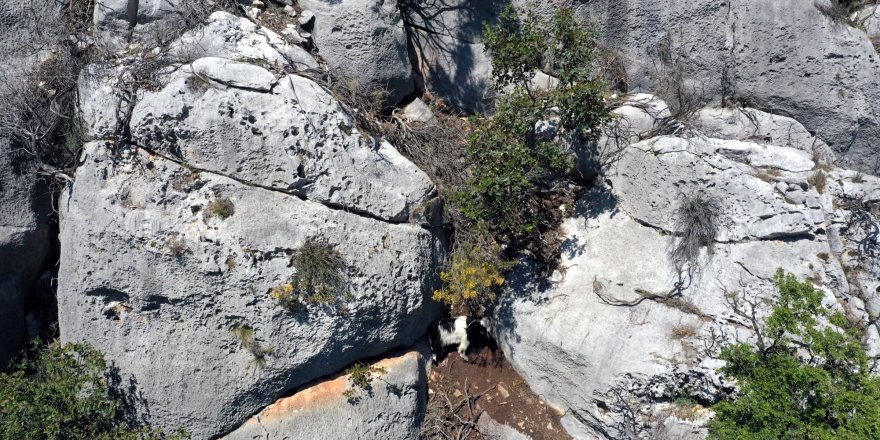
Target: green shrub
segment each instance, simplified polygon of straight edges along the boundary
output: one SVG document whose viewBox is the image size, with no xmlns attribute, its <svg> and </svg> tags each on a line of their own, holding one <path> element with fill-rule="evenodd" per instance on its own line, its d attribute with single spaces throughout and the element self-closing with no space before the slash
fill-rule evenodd
<svg viewBox="0 0 880 440">
<path fill-rule="evenodd" d="M 146 428 L 130 426 L 124 421 L 123 398 L 110 385 L 106 377 L 107 364 L 99 351 L 85 344 L 53 344 L 42 348 L 35 346 L 32 357 L 25 356 L 14 365 L 11 373 L 0 373 L 0 439 L 69 439 L 73 440 L 114 439 L 155 439 L 170 438 Z M 176 439 L 187 438 L 186 434 L 181 432 L 170 437 Z"/>
<path fill-rule="evenodd" d="M 713 407 L 717 415 L 710 425 L 710 438 L 715 440 L 782 439 L 880 439 L 880 378 L 871 375 L 867 356 L 861 343 L 862 331 L 849 324 L 841 314 L 828 312 L 821 304 L 823 293 L 808 282 L 799 282 L 792 274 L 785 275 L 780 268 L 774 278 L 780 295 L 770 314 L 757 328 L 757 348 L 742 342 L 724 348 L 720 357 L 728 363 L 720 371 L 738 381 L 740 396 L 735 400 L 722 401 Z"/>
<path fill-rule="evenodd" d="M 589 146 L 599 135 L 600 128 L 611 119 L 602 96 L 604 85 L 591 70 L 596 52 L 596 31 L 578 20 L 570 9 L 560 9 L 550 20 L 540 20 L 532 13 L 521 19 L 509 5 L 502 13 L 496 25 L 484 25 L 485 48 L 492 59 L 494 87 L 500 92 L 492 117 L 473 120 L 475 128 L 466 147 L 470 165 L 468 176 L 448 197 L 451 218 L 456 230 L 456 249 L 441 275 L 445 285 L 435 293 L 434 298 L 445 302 L 455 309 L 477 313 L 495 298 L 493 290 L 502 284 L 503 275 L 512 265 L 506 260 L 517 260 L 525 251 L 544 271 L 554 266 L 559 254 L 560 240 L 556 232 L 565 213 L 559 206 L 572 205 L 574 197 L 573 183 L 574 157 L 571 151 L 572 145 Z M 558 85 L 550 90 L 532 90 L 530 82 L 539 69 L 559 79 Z M 535 125 L 552 121 L 557 129 L 550 134 L 539 132 Z"/>
<path fill-rule="evenodd" d="M 207 206 L 207 213 L 209 217 L 216 216 L 223 220 L 224 220 L 232 216 L 235 212 L 234 204 L 231 199 L 220 194 L 218 194 L 215 199 L 209 202 Z"/>
<path fill-rule="evenodd" d="M 360 401 L 359 391 L 364 392 L 368 395 L 372 395 L 372 380 L 387 372 L 388 371 L 384 368 L 358 362 L 347 368 L 345 372 L 349 377 L 349 381 L 352 385 L 352 387 L 344 391 L 343 395 L 348 399 L 350 403 L 356 403 Z"/>
<path fill-rule="evenodd" d="M 293 255 L 291 262 L 296 271 L 287 282 L 270 290 L 270 296 L 285 307 L 295 312 L 301 311 L 308 305 L 320 304 L 333 305 L 338 305 L 343 298 L 350 298 L 347 289 L 347 266 L 342 256 L 335 247 L 322 239 L 314 238 L 309 238 Z"/>
<path fill-rule="evenodd" d="M 498 261 L 493 250 L 488 250 L 469 244 L 459 245 L 451 257 L 451 261 L 445 270 L 439 274 L 444 286 L 433 293 L 433 299 L 447 304 L 455 316 L 464 314 L 473 316 L 480 315 L 495 298 L 494 288 L 504 284 L 503 272 L 512 267 L 508 264 Z"/>
</svg>

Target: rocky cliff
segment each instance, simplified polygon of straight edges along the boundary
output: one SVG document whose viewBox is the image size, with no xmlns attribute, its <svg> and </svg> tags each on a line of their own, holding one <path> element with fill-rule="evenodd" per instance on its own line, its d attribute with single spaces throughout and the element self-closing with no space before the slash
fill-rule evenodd
<svg viewBox="0 0 880 440">
<path fill-rule="evenodd" d="M 476 113 L 490 115 L 499 92 L 491 87 L 492 64 L 482 41 L 483 24 L 496 21 L 502 5 L 472 0 L 400 1 L 330 0 L 235 1 L 99 0 L 92 11 L 93 40 L 62 40 L 95 50 L 70 87 L 76 97 L 75 166 L 51 170 L 6 130 L 0 140 L 0 363 L 6 364 L 28 339 L 26 319 L 41 273 L 57 275 L 58 330 L 61 342 L 86 342 L 104 353 L 118 382 L 126 385 L 128 409 L 137 422 L 168 431 L 184 427 L 195 439 L 294 438 L 418 439 L 428 408 L 429 353 L 422 340 L 430 323 L 445 313 L 433 297 L 455 236 L 444 210 L 446 184 L 412 147 L 441 129 L 434 113 L 465 127 Z M 523 1 L 512 2 L 519 14 L 548 15 L 569 7 L 599 31 L 596 67 L 611 88 L 603 101 L 613 116 L 596 142 L 572 145 L 584 186 L 572 203 L 551 207 L 565 214 L 558 231 L 562 252 L 555 270 L 540 270 L 528 256 L 512 269 L 490 314 L 491 331 L 508 361 L 541 404 L 553 408 L 571 439 L 705 438 L 712 405 L 736 393 L 736 383 L 718 372 L 723 345 L 754 339 L 754 328 L 730 300 L 738 293 L 769 302 L 774 296 L 773 274 L 779 267 L 822 289 L 824 306 L 864 325 L 864 344 L 870 357 L 880 356 L 880 247 L 877 236 L 880 225 L 880 11 L 875 4 L 842 13 L 837 1 L 553 1 L 532 8 Z M 297 252 L 313 240 L 339 251 L 345 287 L 338 297 L 294 308 L 282 295 L 304 270 Z M 682 238 L 677 209 L 694 198 L 711 201 L 719 230 L 684 270 L 671 251 Z M 0 32 L 13 36 L 18 8 L 2 7 Z M 495 425 L 491 431 L 522 439 L 532 427 Z M 13 45 L 2 45 L 8 62 L 50 56 L 38 51 L 23 58 Z M 359 388 L 354 364 L 374 373 L 369 392 Z M 452 157 L 462 145 L 438 142 L 429 154 Z M 684 417 L 674 402 L 686 397 L 696 409 Z M 384 131 L 388 123 L 404 124 L 413 136 Z M 610 160 L 597 162 L 596 150 L 614 152 Z"/>
</svg>

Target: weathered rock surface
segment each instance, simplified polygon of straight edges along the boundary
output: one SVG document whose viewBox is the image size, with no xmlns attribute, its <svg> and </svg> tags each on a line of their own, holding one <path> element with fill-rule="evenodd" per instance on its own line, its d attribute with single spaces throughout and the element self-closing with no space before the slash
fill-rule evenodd
<svg viewBox="0 0 880 440">
<path fill-rule="evenodd" d="M 290 440 L 339 439 L 383 440 L 390 439 L 417 439 L 427 394 L 427 382 L 425 363 L 428 358 L 415 349 L 397 354 L 368 365 L 386 370 L 371 381 L 371 389 L 367 391 L 353 387 L 348 375 L 344 374 L 321 380 L 271 404 L 240 427 L 223 438 L 223 440 L 240 440 L 270 438 L 282 438 Z M 351 399 L 342 394 L 350 390 L 355 391 Z"/>
<path fill-rule="evenodd" d="M 177 40 L 171 43 L 169 51 L 170 55 L 186 62 L 202 57 L 219 57 L 241 62 L 258 62 L 269 66 L 299 71 L 316 68 L 318 64 L 304 48 L 289 43 L 271 30 L 258 26 L 248 19 L 236 16 L 224 11 L 218 11 L 211 14 L 205 26 L 185 33 Z"/>
<path fill-rule="evenodd" d="M 378 2 L 367 0 L 300 0 L 299 5 L 315 14 L 312 36 L 319 54 L 327 63 L 331 71 L 349 81 L 355 81 L 366 90 L 386 89 L 391 93 L 387 98 L 387 104 L 393 104 L 414 91 L 413 70 L 408 53 L 407 38 L 397 0 Z"/>
<path fill-rule="evenodd" d="M 97 0 L 94 6 L 93 19 L 98 45 L 112 52 L 117 52 L 125 49 L 130 43 L 151 47 L 160 46 L 172 40 L 207 17 L 210 13 L 230 4 L 221 1 L 207 0 Z"/>
<path fill-rule="evenodd" d="M 418 68 L 424 78 L 428 92 L 458 110 L 468 113 L 483 112 L 491 108 L 493 93 L 491 89 L 491 61 L 484 52 L 484 47 L 481 41 L 484 21 L 492 22 L 503 6 L 498 3 L 475 0 L 442 0 L 434 2 L 411 2 L 401 12 L 405 18 L 411 37 L 411 42 L 419 61 Z"/>
<path fill-rule="evenodd" d="M 166 428 L 185 427 L 197 440 L 228 432 L 287 391 L 365 357 L 378 355 L 392 348 L 414 343 L 439 310 L 429 300 L 441 251 L 435 236 L 419 226 L 384 222 L 207 172 L 192 172 L 160 156 L 138 148 L 114 150 L 108 143 L 87 144 L 74 186 L 60 201 L 62 262 L 59 277 L 59 319 L 63 341 L 87 341 L 102 351 L 118 369 L 122 380 L 136 388 L 138 414 L 156 426 Z M 315 305 L 300 313 L 291 313 L 269 297 L 268 290 L 285 282 L 297 268 L 291 266 L 291 253 L 311 237 L 321 237 L 337 247 L 349 268 L 349 287 L 343 308 Z M 222 197 L 231 201 L 234 213 L 223 220 L 208 204 Z M 242 344 L 231 330 L 237 326 L 252 326 L 255 345 Z"/>
<path fill-rule="evenodd" d="M 34 159 L 5 139 L 0 139 L 0 370 L 4 368 L 23 346 L 27 336 L 25 324 L 25 299 L 31 291 L 40 272 L 44 269 L 52 250 L 48 216 L 51 211 L 51 198 L 48 188 L 36 177 Z"/>
<path fill-rule="evenodd" d="M 4 136 L 0 136 L 0 370 L 5 369 L 10 359 L 15 356 L 26 341 L 25 302 L 32 292 L 38 276 L 50 263 L 47 259 L 55 252 L 50 234 L 49 215 L 51 211 L 51 196 L 48 188 L 36 173 L 38 168 L 36 158 Z M 36 66 L 36 60 L 44 48 L 41 44 L 60 40 L 56 26 L 60 16 L 59 6 L 54 3 L 43 5 L 35 10 L 30 2 L 0 2 L 0 76 L 0 113 L 4 114 L 4 126 L 10 122 L 5 119 L 11 101 L 9 97 Z"/>
<path fill-rule="evenodd" d="M 285 75 L 275 80 L 267 70 L 250 64 L 247 71 L 224 69 L 214 63 L 211 70 L 198 67 L 208 64 L 203 58 L 171 76 L 166 86 L 158 92 L 146 92 L 133 110 L 130 125 L 133 139 L 137 144 L 176 158 L 192 166 L 354 211 L 393 221 L 405 221 L 413 209 L 433 194 L 435 188 L 428 177 L 387 143 L 365 138 L 330 93 L 311 80 L 295 75 Z M 236 88 L 235 84 L 250 84 L 258 77 L 266 79 L 259 85 L 253 84 L 248 88 Z"/>
<path fill-rule="evenodd" d="M 778 266 L 825 288 L 827 305 L 865 319 L 872 313 L 868 305 L 878 295 L 873 284 L 854 289 L 849 280 L 854 257 L 843 249 L 853 249 L 854 242 L 842 237 L 849 212 L 840 206 L 848 196 L 880 200 L 876 178 L 862 175 L 852 182 L 855 172 L 837 169 L 829 170 L 824 188 L 816 188 L 813 175 L 819 173 L 807 152 L 791 147 L 735 140 L 721 140 L 697 135 L 686 138 L 664 136 L 643 141 L 628 147 L 608 173 L 609 190 L 594 189 L 580 201 L 574 216 L 564 224 L 566 239 L 561 266 L 566 269 L 546 282 L 539 282 L 523 267 L 511 281 L 510 296 L 495 314 L 501 343 L 509 359 L 537 393 L 567 413 L 562 422 L 575 438 L 649 438 L 664 430 L 703 438 L 699 423 L 690 427 L 672 421 L 668 403 L 685 396 L 707 405 L 730 392 L 732 386 L 716 374 L 719 345 L 736 337 L 748 339 L 750 334 L 725 302 L 726 292 L 743 291 L 766 296 L 775 292 L 770 279 Z M 702 192 L 720 203 L 724 223 L 714 245 L 714 254 L 701 256 L 702 272 L 680 278 L 666 257 L 675 235 L 675 211 L 683 197 Z M 651 294 L 666 295 L 683 279 L 684 285 L 676 299 L 663 302 L 644 299 Z M 623 416 L 626 405 L 636 410 L 635 422 Z M 637 305 L 624 306 L 611 304 L 641 300 Z M 871 328 L 869 336 L 876 340 L 876 329 Z"/>
<path fill-rule="evenodd" d="M 880 136 L 880 91 L 876 79 L 880 74 L 880 59 L 866 33 L 822 12 L 829 2 L 776 1 L 770 3 L 735 0 L 727 3 L 704 1 L 684 3 L 672 1 L 625 2 L 603 1 L 577 6 L 582 13 L 598 23 L 609 45 L 617 51 L 627 66 L 630 89 L 653 90 L 660 78 L 668 77 L 677 60 L 694 93 L 716 101 L 721 96 L 768 112 L 790 116 L 824 139 L 838 155 L 843 165 L 867 172 L 880 170 L 880 159 L 875 146 Z"/>
</svg>

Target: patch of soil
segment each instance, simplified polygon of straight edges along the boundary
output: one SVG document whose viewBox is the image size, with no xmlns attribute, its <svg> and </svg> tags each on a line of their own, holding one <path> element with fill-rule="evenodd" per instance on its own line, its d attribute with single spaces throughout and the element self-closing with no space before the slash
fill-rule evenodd
<svg viewBox="0 0 880 440">
<path fill-rule="evenodd" d="M 465 362 L 456 352 L 452 352 L 436 366 L 432 367 L 429 377 L 429 409 L 425 423 L 439 425 L 436 419 L 448 420 L 447 425 L 452 434 L 449 438 L 472 439 L 482 439 L 487 438 L 476 422 L 483 413 L 502 425 L 506 425 L 536 440 L 568 440 L 572 439 L 560 424 L 561 414 L 532 392 L 524 380 L 505 359 L 501 350 L 492 351 L 488 348 L 483 348 L 468 355 L 470 362 Z"/>
</svg>

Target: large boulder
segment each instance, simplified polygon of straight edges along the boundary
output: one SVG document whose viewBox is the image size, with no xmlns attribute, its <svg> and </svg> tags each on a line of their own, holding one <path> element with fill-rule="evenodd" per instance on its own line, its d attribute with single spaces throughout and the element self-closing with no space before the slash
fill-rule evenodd
<svg viewBox="0 0 880 440">
<path fill-rule="evenodd" d="M 383 369 L 374 374 L 369 390 L 364 390 L 353 385 L 349 374 L 339 374 L 299 389 L 291 396 L 282 398 L 264 409 L 240 427 L 223 438 L 223 440 L 246 440 L 260 438 L 282 438 L 290 440 L 337 439 L 383 440 L 390 439 L 417 439 L 427 397 L 426 356 L 415 349 L 401 353 L 395 353 L 376 362 L 367 364 L 370 368 Z"/>
<path fill-rule="evenodd" d="M 607 175 L 608 187 L 593 189 L 578 202 L 575 215 L 563 224 L 565 239 L 560 271 L 548 280 L 538 279 L 526 265 L 513 275 L 508 296 L 496 312 L 496 330 L 507 357 L 535 391 L 566 414 L 562 424 L 575 438 L 654 438 L 664 432 L 687 433 L 687 438 L 703 438 L 707 410 L 694 411 L 697 421 L 682 417 L 675 401 L 685 397 L 706 406 L 730 393 L 734 387 L 717 374 L 719 347 L 734 340 L 751 340 L 746 321 L 732 310 L 727 297 L 732 291 L 770 299 L 775 291 L 771 279 L 779 266 L 803 279 L 808 278 L 826 291 L 826 305 L 868 322 L 878 298 L 875 283 L 853 286 L 850 281 L 856 273 L 854 242 L 844 238 L 850 213 L 843 202 L 852 199 L 880 201 L 880 180 L 843 169 L 825 169 L 814 163 L 809 153 L 796 148 L 732 139 L 715 139 L 700 135 L 687 138 L 665 136 L 641 141 L 624 150 Z M 677 239 L 676 210 L 683 198 L 703 194 L 720 204 L 722 224 L 711 254 L 704 250 L 699 259 L 701 270 L 679 272 L 670 261 L 669 250 Z M 878 336 L 876 326 L 869 326 L 869 344 L 876 353 Z"/>
<path fill-rule="evenodd" d="M 145 93 L 134 108 L 130 123 L 132 138 L 137 144 L 195 167 L 252 184 L 285 192 L 344 209 L 391 221 L 406 221 L 413 210 L 433 195 L 434 187 L 427 176 L 386 142 L 364 136 L 356 128 L 352 119 L 328 91 L 309 79 L 292 74 L 276 77 L 263 67 L 215 58 L 202 58 L 173 74 L 161 90 Z"/>
<path fill-rule="evenodd" d="M 45 268 L 53 246 L 50 238 L 49 217 L 51 210 L 51 194 L 47 186 L 38 179 L 34 159 L 7 139 L 0 139 L 0 369 L 4 369 L 23 346 L 27 337 L 25 317 L 25 301 L 32 290 L 39 275 Z"/>
<path fill-rule="evenodd" d="M 437 237 L 418 225 L 383 221 L 244 181 L 190 168 L 144 149 L 97 142 L 86 145 L 73 187 L 60 199 L 62 260 L 59 275 L 59 320 L 63 342 L 86 341 L 105 353 L 142 419 L 161 428 L 185 427 L 196 439 L 210 438 L 229 432 L 264 407 L 294 388 L 359 360 L 414 342 L 440 310 L 430 299 L 442 248 Z M 296 270 L 290 256 L 309 238 L 324 240 L 341 252 L 346 265 L 348 286 L 339 306 L 317 304 L 295 313 L 270 297 L 270 289 L 284 285 Z"/>
<path fill-rule="evenodd" d="M 365 91 L 386 90 L 390 93 L 386 103 L 393 105 L 414 91 L 413 68 L 409 58 L 408 39 L 397 0 L 377 2 L 372 0 L 299 0 L 298 5 L 315 14 L 312 35 L 318 53 L 327 64 L 332 73 L 341 77 L 341 81 L 355 81 L 357 88 Z"/>
</svg>

